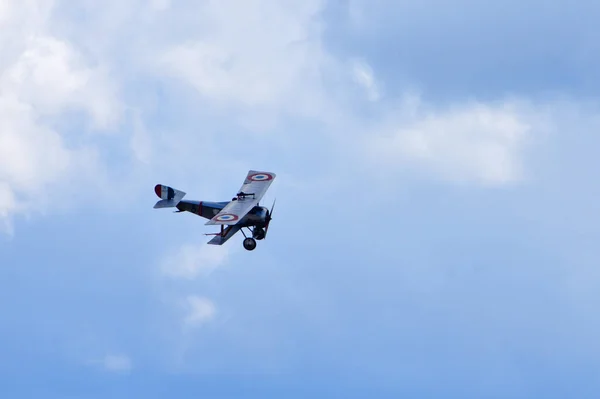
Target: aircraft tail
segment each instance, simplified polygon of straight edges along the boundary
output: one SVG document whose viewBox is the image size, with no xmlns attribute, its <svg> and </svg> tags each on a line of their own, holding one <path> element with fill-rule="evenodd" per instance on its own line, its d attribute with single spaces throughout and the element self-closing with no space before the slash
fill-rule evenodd
<svg viewBox="0 0 600 399">
<path fill-rule="evenodd" d="M 154 206 L 155 209 L 158 208 L 176 207 L 177 205 L 187 193 L 177 190 L 168 186 L 157 184 L 155 187 L 155 192 L 158 197 L 161 198 Z"/>
</svg>

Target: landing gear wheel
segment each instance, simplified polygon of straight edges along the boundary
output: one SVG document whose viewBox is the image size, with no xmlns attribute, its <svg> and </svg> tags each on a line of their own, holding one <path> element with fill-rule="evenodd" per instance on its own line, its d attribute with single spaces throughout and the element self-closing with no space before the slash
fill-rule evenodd
<svg viewBox="0 0 600 399">
<path fill-rule="evenodd" d="M 245 238 L 243 242 L 243 245 L 246 250 L 251 251 L 255 249 L 257 244 L 256 245 L 256 241 L 254 238 L 248 237 L 249 238 Z"/>
</svg>

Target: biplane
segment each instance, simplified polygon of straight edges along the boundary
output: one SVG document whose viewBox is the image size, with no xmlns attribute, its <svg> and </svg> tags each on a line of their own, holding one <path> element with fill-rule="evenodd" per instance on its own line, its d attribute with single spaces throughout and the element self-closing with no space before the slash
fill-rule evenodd
<svg viewBox="0 0 600 399">
<path fill-rule="evenodd" d="M 161 199 L 154 205 L 154 209 L 176 207 L 178 212 L 189 212 L 210 220 L 204 225 L 220 225 L 220 232 L 205 234 L 214 236 L 207 244 L 222 245 L 240 230 L 244 236 L 243 247 L 250 251 L 256 248 L 256 241 L 266 238 L 274 207 L 275 200 L 270 210 L 258 204 L 277 175 L 273 173 L 250 170 L 247 175 L 242 186 L 236 195 L 231 201 L 215 202 L 191 200 L 183 200 L 185 192 L 160 184 L 155 185 L 155 193 Z M 249 231 L 250 236 L 245 235 L 244 228 Z"/>
</svg>

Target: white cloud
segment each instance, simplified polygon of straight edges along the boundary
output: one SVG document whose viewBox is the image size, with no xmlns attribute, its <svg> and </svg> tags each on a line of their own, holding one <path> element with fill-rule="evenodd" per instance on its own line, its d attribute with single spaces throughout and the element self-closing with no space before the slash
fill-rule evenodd
<svg viewBox="0 0 600 399">
<path fill-rule="evenodd" d="M 320 27 L 316 18 L 324 5 L 320 0 L 299 0 L 280 3 L 262 0 L 243 1 L 226 1 L 205 3 L 199 13 L 202 17 L 200 23 L 211 28 L 209 32 L 171 47 L 165 54 L 158 58 L 167 72 L 184 80 L 213 103 L 250 109 L 254 115 L 259 112 L 262 118 L 268 120 L 282 113 L 310 116 L 321 114 L 327 100 L 321 87 L 320 74 L 329 62 L 327 54 L 321 47 Z"/>
<path fill-rule="evenodd" d="M 78 182 L 100 174 L 97 170 L 96 158 L 88 156 L 91 148 L 82 133 L 73 133 L 81 137 L 72 137 L 67 134 L 72 124 L 62 116 L 67 114 L 71 116 L 83 113 L 87 126 L 92 128 L 107 129 L 119 121 L 121 109 L 115 87 L 102 68 L 89 66 L 79 51 L 67 42 L 52 35 L 49 31 L 53 2 L 37 1 L 3 1 L 0 10 L 0 21 L 3 33 L 0 38 L 0 118 L 2 125 L 0 132 L 0 180 L 2 184 L 0 199 L 0 217 L 9 230 L 11 217 L 17 213 L 42 211 L 48 198 L 61 192 L 63 198 L 74 185 L 68 185 L 68 179 L 79 176 Z M 93 172 L 84 177 L 87 172 Z"/>
<path fill-rule="evenodd" d="M 127 108 L 142 109 L 146 99 L 138 98 L 154 90 L 157 80 L 159 97 L 174 87 L 164 74 L 177 77 L 207 100 L 224 108 L 223 121 L 241 116 L 243 123 L 261 127 L 288 114 L 329 119 L 333 108 L 349 129 L 330 129 L 340 133 L 336 141 L 324 140 L 314 131 L 302 132 L 302 141 L 316 149 L 313 169 L 321 169 L 322 153 L 336 162 L 337 150 L 352 143 L 369 144 L 373 163 L 392 169 L 409 167 L 451 180 L 497 185 L 518 181 L 525 173 L 523 151 L 528 140 L 541 131 L 537 113 L 519 104 L 465 103 L 430 111 L 416 99 L 388 112 L 384 101 L 380 101 L 384 123 L 365 121 L 343 105 L 343 93 L 353 89 L 345 61 L 337 64 L 322 47 L 320 25 L 312 19 L 322 9 L 323 1 L 301 0 L 281 2 L 261 1 L 171 2 L 167 0 L 152 0 L 152 12 L 165 13 L 153 19 L 143 1 L 63 3 L 70 7 L 92 7 L 89 18 L 69 18 L 70 39 L 45 29 L 50 1 L 0 1 L 0 121 L 0 219 L 25 210 L 38 194 L 59 189 L 74 173 L 96 168 L 87 155 L 95 152 L 83 135 L 72 140 L 76 132 L 66 133 L 55 121 L 70 111 L 83 112 L 85 121 L 100 129 L 110 128 L 119 121 L 122 101 L 127 101 Z M 213 154 L 221 158 L 213 176 L 249 160 L 276 162 L 288 171 L 279 173 L 283 185 L 303 186 L 291 168 L 306 168 L 292 145 L 284 153 L 268 148 L 263 155 L 249 154 L 248 158 L 231 160 L 224 152 L 207 150 L 215 142 L 217 151 L 238 140 L 239 132 L 227 131 L 225 139 L 193 141 L 216 127 L 209 124 L 190 124 L 185 111 L 171 109 L 173 97 L 157 101 L 156 113 L 139 111 L 128 139 L 134 156 L 149 167 L 172 168 L 200 192 L 198 180 Z M 189 244 L 168 255 L 161 265 L 163 273 L 171 277 L 189 279 L 208 274 L 226 262 L 235 243 L 211 247 L 198 240 L 198 244 Z M 197 327 L 214 319 L 218 310 L 210 299 L 193 295 L 185 298 L 185 314 L 180 316 L 186 326 Z M 366 62 L 356 60 L 349 71 L 371 101 L 380 100 L 383 85 Z M 99 359 L 105 369 L 126 372 L 134 367 L 129 356 L 114 354 Z M 347 173 L 345 164 L 335 171 L 319 170 L 319 180 L 328 175 L 339 180 Z M 170 126 L 158 133 L 152 121 L 186 124 L 181 130 Z M 326 89 L 336 79 L 343 80 L 341 92 Z M 194 97 L 189 102 L 190 109 L 205 110 Z M 313 180 L 306 191 L 322 195 Z M 151 186 L 143 191 L 152 197 Z M 128 208 L 133 203 L 120 200 Z"/>
<path fill-rule="evenodd" d="M 0 118 L 2 125 L 0 132 L 0 179 L 3 183 L 3 194 L 0 198 L 0 214 L 3 218 L 5 223 L 9 223 L 10 217 L 14 212 L 24 212 L 27 208 L 27 203 L 37 196 L 37 201 L 43 201 L 43 191 L 53 182 L 63 175 L 71 163 L 71 152 L 65 148 L 63 140 L 57 132 L 36 123 L 35 114 L 31 106 L 20 102 L 13 98 L 8 98 L 0 95 Z M 38 208 L 34 208 L 35 212 L 40 210 L 38 203 Z"/>
<path fill-rule="evenodd" d="M 380 97 L 380 91 L 377 83 L 375 79 L 373 71 L 369 64 L 363 61 L 355 60 L 353 63 L 353 73 L 355 82 L 362 86 L 365 90 L 369 101 L 377 101 Z"/>
<path fill-rule="evenodd" d="M 13 192 L 10 187 L 6 182 L 0 182 L 0 221 L 2 224 L 0 230 L 1 231 L 10 235 L 14 234 L 13 228 L 10 222 L 10 214 L 14 213 L 18 209 L 18 205 Z"/>
<path fill-rule="evenodd" d="M 158 11 L 163 11 L 167 9 L 171 6 L 171 0 L 151 0 L 151 4 L 152 8 Z"/>
<path fill-rule="evenodd" d="M 166 275 L 172 277 L 188 279 L 192 279 L 200 275 L 206 276 L 225 262 L 230 254 L 227 246 L 217 246 L 204 244 L 190 244 L 184 245 L 174 252 L 167 254 L 161 263 L 161 270 Z"/>
<path fill-rule="evenodd" d="M 138 112 L 133 119 L 133 130 L 130 142 L 131 148 L 134 155 L 139 161 L 146 164 L 151 164 L 153 152 L 154 149 L 151 137 L 143 121 L 143 117 Z"/>
<path fill-rule="evenodd" d="M 193 295 L 186 298 L 187 315 L 184 321 L 186 326 L 193 327 L 199 326 L 213 319 L 216 313 L 216 309 L 214 303 L 210 299 Z"/>
<path fill-rule="evenodd" d="M 108 127 L 116 122 L 119 114 L 118 98 L 110 81 L 101 69 L 88 67 L 82 58 L 68 43 L 49 36 L 36 36 L 27 42 L 27 46 L 16 62 L 1 75 L 0 88 L 3 93 L 9 93 L 24 102 L 32 105 L 40 115 L 57 114 L 69 109 L 80 109 L 88 112 L 96 126 L 103 128 Z"/>
<path fill-rule="evenodd" d="M 360 0 L 347 0 L 347 7 L 348 17 L 351 23 L 354 28 L 358 28 L 366 23 L 364 15 L 364 6 Z"/>
<path fill-rule="evenodd" d="M 41 183 L 55 180 L 68 166 L 70 153 L 65 147 L 61 136 L 56 132 L 35 123 L 35 113 L 33 107 L 10 98 L 0 97 L 0 115 L 3 125 L 0 135 L 0 176 L 16 190 L 32 191 L 39 187 Z"/>
<path fill-rule="evenodd" d="M 0 26 L 7 21 L 10 16 L 9 11 L 10 13 L 10 6 L 11 6 L 10 2 L 6 1 L 2 1 L 1 3 L 0 1 Z"/>
<path fill-rule="evenodd" d="M 0 134 L 5 153 L 0 163 L 0 177 L 5 185 L 0 190 L 0 217 L 7 218 L 27 207 L 19 206 L 48 188 L 84 170 L 97 181 L 107 175 L 98 171 L 101 157 L 88 158 L 87 154 L 108 154 L 103 148 L 93 146 L 86 135 L 63 130 L 71 111 L 83 114 L 84 125 L 104 130 L 117 126 L 126 110 L 134 110 L 132 125 L 126 132 L 135 171 L 141 175 L 171 167 L 160 160 L 177 158 L 176 168 L 198 163 L 195 144 L 202 145 L 204 161 L 221 150 L 222 140 L 205 140 L 199 135 L 213 135 L 217 128 L 169 126 L 162 131 L 149 121 L 164 103 L 135 94 L 140 87 L 152 92 L 154 83 L 164 84 L 171 95 L 176 80 L 193 89 L 202 99 L 190 98 L 189 104 L 209 114 L 218 106 L 227 122 L 235 118 L 246 127 L 266 129 L 287 115 L 316 118 L 322 126 L 334 121 L 333 129 L 322 129 L 339 141 L 325 143 L 346 147 L 349 135 L 354 142 L 374 141 L 370 145 L 373 163 L 394 169 L 409 166 L 454 181 L 471 181 L 495 185 L 518 181 L 525 173 L 522 151 L 527 140 L 535 134 L 537 126 L 528 113 L 511 104 L 460 104 L 445 110 L 423 111 L 422 105 L 403 103 L 399 114 L 384 111 L 390 102 L 381 101 L 384 82 L 378 79 L 370 65 L 359 57 L 348 63 L 329 54 L 323 46 L 321 15 L 326 2 L 319 0 L 296 0 L 280 3 L 265 0 L 198 2 L 178 2 L 155 0 L 148 4 L 138 0 L 80 3 L 12 0 L 2 2 L 0 17 L 3 33 L 0 39 L 0 110 L 4 127 Z M 187 248 L 165 267 L 167 274 L 188 278 L 212 270 L 225 254 L 209 248 Z M 362 121 L 345 102 L 355 83 L 364 89 L 368 100 L 381 103 L 383 124 Z M 358 18 L 364 11 L 361 2 L 351 1 L 352 14 Z M 113 180 L 109 184 L 137 191 L 138 183 L 127 184 Z M 316 133 L 306 132 L 306 144 L 320 139 Z M 276 131 L 286 135 L 287 128 Z"/>
<path fill-rule="evenodd" d="M 390 167 L 416 166 L 450 181 L 473 182 L 489 185 L 502 185 L 518 181 L 524 177 L 521 153 L 533 130 L 540 127 L 536 116 L 518 105 L 507 102 L 499 105 L 492 105 L 481 103 L 464 104 L 440 111 L 421 112 L 418 103 L 413 103 L 409 117 L 391 118 L 390 127 L 386 127 L 370 139 L 370 155 L 373 162 Z"/>
<path fill-rule="evenodd" d="M 103 356 L 89 358 L 82 363 L 88 366 L 98 368 L 107 371 L 115 373 L 130 373 L 133 369 L 133 363 L 132 359 L 128 356 L 122 353 L 109 353 Z M 78 353 L 77 357 L 81 356 Z"/>
<path fill-rule="evenodd" d="M 133 366 L 132 360 L 127 356 L 120 354 L 109 354 L 104 357 L 103 361 L 103 365 L 106 370 L 114 372 L 128 372 L 132 370 Z"/>
<path fill-rule="evenodd" d="M 321 73 L 332 61 L 322 48 L 319 15 L 325 2 L 319 0 L 296 0 L 282 5 L 263 0 L 206 2 L 198 3 L 155 0 L 149 5 L 137 0 L 118 2 L 72 4 L 60 1 L 2 2 L 3 33 L 0 42 L 0 98 L 28 110 L 18 121 L 21 131 L 2 132 L 20 145 L 20 154 L 13 151 L 0 168 L 0 174 L 11 175 L 0 205 L 0 214 L 8 217 L 18 212 L 18 208 L 9 205 L 9 197 L 21 204 L 53 184 L 66 181 L 81 170 L 91 171 L 94 176 L 90 181 L 107 183 L 106 172 L 109 167 L 98 162 L 109 152 L 92 144 L 94 139 L 80 129 L 92 127 L 102 131 L 117 127 L 123 116 L 133 115 L 132 128 L 126 130 L 134 163 L 129 174 L 139 176 L 156 168 L 155 150 L 160 148 L 163 158 L 176 157 L 181 160 L 178 168 L 190 161 L 196 164 L 197 151 L 189 150 L 202 134 L 212 135 L 211 131 L 170 126 L 168 132 L 159 130 L 147 121 L 161 105 L 147 97 L 142 98 L 131 91 L 134 83 L 149 80 L 140 87 L 149 88 L 153 82 L 168 82 L 170 94 L 174 86 L 168 77 L 175 76 L 206 98 L 209 109 L 221 106 L 228 116 L 232 110 L 239 123 L 258 131 L 270 127 L 285 114 L 326 117 L 330 100 L 322 86 Z M 139 188 L 137 184 L 126 185 L 120 172 L 110 184 L 131 190 Z M 40 146 L 34 147 L 38 138 L 51 143 L 43 157 L 37 158 Z M 188 102 L 205 109 L 195 97 Z M 20 176 L 27 170 L 31 175 L 26 181 Z M 32 188 L 26 190 L 15 187 L 26 183 Z M 87 153 L 96 154 L 89 165 Z M 122 37 L 128 37 L 128 46 L 124 48 Z M 99 166 L 106 170 L 92 171 Z"/>
</svg>

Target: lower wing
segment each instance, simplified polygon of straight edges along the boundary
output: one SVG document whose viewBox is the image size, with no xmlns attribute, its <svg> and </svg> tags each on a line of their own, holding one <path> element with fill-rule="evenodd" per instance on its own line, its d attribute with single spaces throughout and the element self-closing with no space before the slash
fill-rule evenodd
<svg viewBox="0 0 600 399">
<path fill-rule="evenodd" d="M 222 245 L 227 241 L 241 229 L 242 228 L 238 225 L 231 225 L 224 229 L 223 229 L 222 233 L 217 233 L 208 243 L 208 244 L 215 245 Z"/>
</svg>

